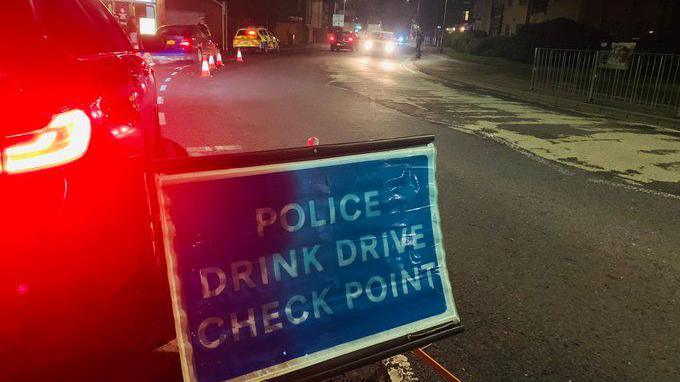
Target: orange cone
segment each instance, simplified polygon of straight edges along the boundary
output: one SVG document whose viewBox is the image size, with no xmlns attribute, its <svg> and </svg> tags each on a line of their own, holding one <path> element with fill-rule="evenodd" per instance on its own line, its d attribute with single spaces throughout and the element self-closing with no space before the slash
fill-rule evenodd
<svg viewBox="0 0 680 382">
<path fill-rule="evenodd" d="M 205 55 L 202 56 L 201 73 L 201 77 L 210 77 L 210 70 L 207 56 Z"/>
<path fill-rule="evenodd" d="M 218 50 L 216 58 L 216 66 L 219 67 L 223 67 L 224 65 L 222 59 L 221 54 Z"/>
<path fill-rule="evenodd" d="M 237 52 L 237 57 L 236 61 L 239 62 L 244 62 L 242 54 L 240 50 L 240 47 Z"/>
<path fill-rule="evenodd" d="M 216 66 L 215 65 L 215 61 L 213 56 L 211 55 L 210 55 L 208 60 L 209 66 L 210 71 L 215 70 Z"/>
</svg>

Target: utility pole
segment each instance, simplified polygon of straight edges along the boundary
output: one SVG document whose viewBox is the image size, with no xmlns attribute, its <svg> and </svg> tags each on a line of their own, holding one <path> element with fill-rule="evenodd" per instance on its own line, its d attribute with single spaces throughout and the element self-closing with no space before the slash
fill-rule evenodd
<svg viewBox="0 0 680 382">
<path fill-rule="evenodd" d="M 448 4 L 448 0 L 445 0 L 444 9 L 443 19 L 442 24 L 440 42 L 440 53 L 443 53 L 443 44 L 444 34 L 446 30 L 447 10 Z"/>
<path fill-rule="evenodd" d="M 418 25 L 420 25 L 420 22 L 419 17 L 422 0 L 418 0 L 416 12 L 416 16 L 415 20 Z"/>
<path fill-rule="evenodd" d="M 531 13 L 532 15 L 534 5 L 532 0 L 528 0 L 527 3 L 527 10 L 526 14 L 525 23 L 524 25 L 529 25 L 531 22 Z"/>
</svg>

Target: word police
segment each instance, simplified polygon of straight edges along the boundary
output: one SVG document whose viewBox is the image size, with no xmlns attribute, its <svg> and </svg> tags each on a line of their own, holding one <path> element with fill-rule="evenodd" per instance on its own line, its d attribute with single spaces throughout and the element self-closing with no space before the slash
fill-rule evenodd
<svg viewBox="0 0 680 382">
<path fill-rule="evenodd" d="M 362 215 L 368 218 L 380 216 L 379 203 L 377 199 L 378 191 L 366 191 L 361 197 L 355 194 L 347 194 L 340 198 L 336 208 L 336 198 L 330 197 L 322 203 L 312 199 L 306 203 L 291 203 L 287 204 L 277 211 L 270 207 L 260 208 L 255 210 L 258 237 L 264 237 L 266 227 L 274 225 L 278 219 L 280 227 L 289 232 L 296 232 L 307 224 L 312 227 L 319 227 L 329 224 L 335 224 L 338 219 L 349 222 L 358 220 Z M 326 205 L 322 214 L 319 207 Z"/>
</svg>

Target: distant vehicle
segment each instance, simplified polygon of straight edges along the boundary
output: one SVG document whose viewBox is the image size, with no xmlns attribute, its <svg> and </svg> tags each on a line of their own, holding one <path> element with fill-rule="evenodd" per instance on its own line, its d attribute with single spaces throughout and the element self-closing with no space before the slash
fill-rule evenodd
<svg viewBox="0 0 680 382">
<path fill-rule="evenodd" d="M 190 60 L 196 62 L 202 61 L 203 55 L 217 56 L 216 55 L 220 48 L 211 39 L 210 32 L 204 24 L 198 25 L 168 25 L 162 26 L 158 29 L 156 34 L 160 40 L 161 48 L 159 54 L 176 55 L 183 59 Z"/>
<path fill-rule="evenodd" d="M 368 38 L 363 41 L 362 45 L 362 49 L 365 53 L 372 54 L 376 54 L 390 56 L 396 55 L 397 41 L 393 32 L 380 31 L 370 33 Z"/>
<path fill-rule="evenodd" d="M 280 44 L 278 38 L 272 33 L 265 28 L 261 27 L 251 27 L 247 28 L 242 28 L 237 31 L 233 40 L 233 45 L 234 49 L 249 50 L 254 50 L 263 53 L 267 53 L 271 51 L 278 51 L 280 48 Z"/>
<path fill-rule="evenodd" d="M 369 23 L 367 26 L 366 31 L 368 34 L 381 31 L 382 27 L 380 23 Z"/>
<path fill-rule="evenodd" d="M 17 380 L 6 375 L 50 365 L 65 358 L 104 352 L 108 355 L 123 349 L 149 350 L 173 338 L 172 320 L 162 256 L 153 248 L 150 205 L 151 157 L 160 137 L 156 96 L 156 83 L 152 69 L 133 49 L 130 42 L 109 10 L 99 0 L 14 0 L 5 5 L 5 27 L 22 31 L 4 44 L 0 56 L 0 101 L 3 105 L 3 122 L 0 126 L 0 192 L 2 196 L 0 240 L 0 305 L 2 309 L 0 316 L 0 380 Z"/>
<path fill-rule="evenodd" d="M 331 51 L 335 51 L 346 50 L 355 51 L 355 46 L 358 41 L 356 34 L 352 32 L 342 31 L 337 31 L 335 32 L 330 32 L 328 38 L 329 42 Z"/>
</svg>

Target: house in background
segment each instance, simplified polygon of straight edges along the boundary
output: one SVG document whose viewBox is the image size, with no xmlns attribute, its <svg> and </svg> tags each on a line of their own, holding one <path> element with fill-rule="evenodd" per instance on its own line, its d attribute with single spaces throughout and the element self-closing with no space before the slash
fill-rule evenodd
<svg viewBox="0 0 680 382">
<path fill-rule="evenodd" d="M 652 34 L 662 32 L 670 34 L 678 28 L 675 22 L 680 15 L 680 1 L 674 0 L 476 0 L 472 9 L 474 20 L 475 30 L 483 31 L 491 35 L 501 35 L 508 36 L 516 34 L 525 23 L 537 23 L 562 18 L 573 20 L 600 29 L 609 33 L 617 40 L 629 40 L 641 37 L 646 34 Z"/>
<path fill-rule="evenodd" d="M 202 23 L 207 25 L 212 35 L 212 39 L 222 47 L 226 47 L 228 42 L 227 27 L 227 2 L 215 0 L 163 0 L 165 3 L 165 12 L 164 17 L 159 18 L 160 25 L 175 24 L 183 24 L 192 25 Z"/>
</svg>

